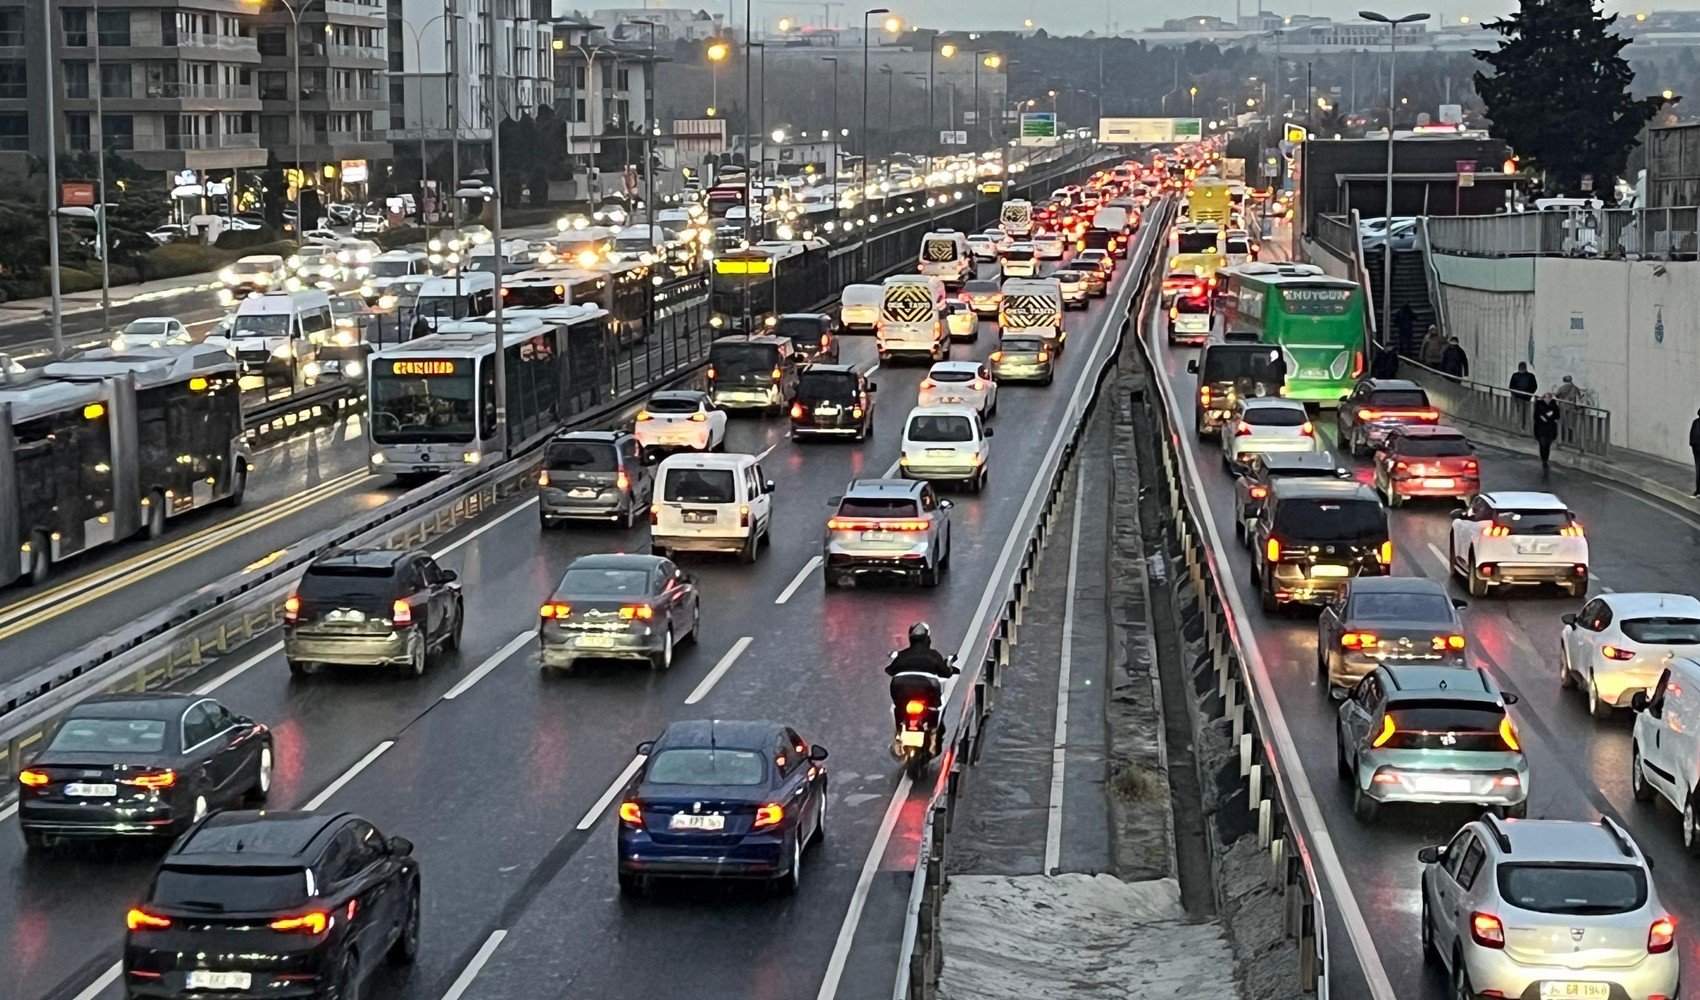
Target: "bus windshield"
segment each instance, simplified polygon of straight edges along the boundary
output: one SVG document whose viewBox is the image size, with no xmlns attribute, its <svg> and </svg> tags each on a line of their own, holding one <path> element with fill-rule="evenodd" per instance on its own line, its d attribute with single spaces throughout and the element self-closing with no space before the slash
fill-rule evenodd
<svg viewBox="0 0 1700 1000">
<path fill-rule="evenodd" d="M 444 319 L 462 319 L 468 317 L 467 296 L 456 296 L 452 295 L 419 296 L 415 305 L 415 314 L 432 321 Z"/>
<path fill-rule="evenodd" d="M 476 423 L 476 402 L 471 362 L 463 359 L 453 364 L 453 374 L 400 375 L 375 365 L 372 377 L 370 406 L 373 440 L 380 444 L 458 443 L 473 441 Z"/>
<path fill-rule="evenodd" d="M 538 308 L 564 304 L 566 299 L 564 285 L 558 284 L 528 284 L 526 285 L 508 285 L 503 288 L 503 301 L 506 306 L 516 308 Z"/>
</svg>

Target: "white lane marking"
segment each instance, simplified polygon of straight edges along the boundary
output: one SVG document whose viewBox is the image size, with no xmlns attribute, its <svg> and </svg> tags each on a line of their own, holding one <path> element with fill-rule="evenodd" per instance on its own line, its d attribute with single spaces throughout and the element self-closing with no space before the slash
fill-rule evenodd
<svg viewBox="0 0 1700 1000">
<path fill-rule="evenodd" d="M 579 822 L 576 828 L 581 831 L 592 827 L 631 778 L 646 759 L 645 755 L 636 755 L 632 760 Z"/>
<path fill-rule="evenodd" d="M 209 694 L 261 662 L 269 658 L 282 650 L 282 643 L 278 642 L 270 645 L 253 656 L 210 681 L 195 689 L 195 693 L 201 695 Z"/>
<path fill-rule="evenodd" d="M 496 949 L 508 933 L 505 929 L 498 929 L 493 931 L 443 996 L 443 1000 L 459 1000 L 467 991 L 478 974 L 488 962 Z"/>
<path fill-rule="evenodd" d="M 754 456 L 758 462 L 764 460 L 774 451 L 778 444 L 777 440 L 761 452 Z"/>
<path fill-rule="evenodd" d="M 871 883 L 886 850 L 898 812 L 908 795 L 911 781 L 905 776 L 894 791 L 886 822 L 882 823 L 859 878 L 816 999 L 835 1000 Z M 1013 531 L 987 580 L 980 603 L 957 652 L 957 660 L 966 662 L 999 597 L 997 586 L 1016 550 L 1024 541 Z M 1060 461 L 1064 439 L 1096 367 L 1093 361 L 1114 338 L 1104 336 L 1101 328 L 1088 362 L 1079 373 L 1075 390 L 1062 414 L 1051 446 L 1042 453 L 1048 458 Z M 1048 477 L 1046 468 L 1042 466 L 1032 483 L 1014 522 L 1017 529 L 1026 522 Z M 1115 306 L 1097 314 L 1101 318 L 1125 314 L 1131 290 L 1138 282 L 1126 282 L 1118 292 Z M 953 677 L 945 682 L 944 698 L 947 705 L 959 677 Z M 907 976 L 907 970 L 899 970 L 899 976 Z M 1150 248 L 1142 244 L 1142 253 Z"/>
<path fill-rule="evenodd" d="M 1593 476 L 1604 488 L 1635 500 L 1649 507 L 1683 522 L 1693 528 L 1700 529 L 1700 521 L 1676 509 L 1666 501 L 1661 502 L 1636 491 L 1620 487 L 1597 476 Z"/>
<path fill-rule="evenodd" d="M 527 631 L 517 635 L 489 657 L 479 666 L 463 678 L 441 697 L 444 701 L 454 700 L 464 693 L 510 657 L 515 652 L 535 637 L 535 632 Z"/>
<path fill-rule="evenodd" d="M 441 559 L 451 552 L 470 542 L 516 515 L 538 504 L 540 499 L 536 496 L 532 496 L 525 502 L 499 517 L 479 527 L 460 539 L 434 553 L 435 558 Z"/>
<path fill-rule="evenodd" d="M 17 801 L 15 799 L 3 808 L 0 808 L 0 822 L 4 822 L 7 819 L 16 814 L 18 807 Z"/>
<path fill-rule="evenodd" d="M 865 375 L 871 375 L 878 371 L 881 367 L 881 363 L 877 361 L 870 367 L 866 370 Z"/>
<path fill-rule="evenodd" d="M 1435 543 L 1429 542 L 1426 546 L 1434 556 L 1443 570 L 1443 575 L 1448 576 L 1450 575 L 1452 568 L 1451 564 L 1445 552 L 1438 547 Z"/>
<path fill-rule="evenodd" d="M 1056 719 L 1053 743 L 1052 767 L 1043 873 L 1048 875 L 1055 874 L 1060 866 L 1069 706 L 1071 691 L 1072 651 L 1080 535 L 1083 503 L 1082 486 L 1082 466 L 1077 466 L 1077 471 L 1065 594 L 1065 607 L 1063 615 L 1056 703 Z"/>
<path fill-rule="evenodd" d="M 737 640 L 685 700 L 685 705 L 695 705 L 707 695 L 753 641 L 753 637 L 745 636 Z"/>
<path fill-rule="evenodd" d="M 122 971 L 122 962 L 116 962 L 108 968 L 87 987 L 76 996 L 73 1000 L 92 1000 L 99 995 L 119 977 Z"/>
<path fill-rule="evenodd" d="M 799 571 L 793 579 L 775 600 L 776 605 L 785 605 L 806 579 L 823 561 L 823 556 L 817 555 L 809 560 Z"/>
<path fill-rule="evenodd" d="M 394 745 L 394 740 L 386 740 L 378 745 L 365 756 L 300 808 L 305 811 L 312 811 L 318 809 L 336 793 L 380 756 Z"/>
<path fill-rule="evenodd" d="M 890 479 L 894 477 L 897 473 L 901 463 L 901 457 L 897 460 L 894 460 L 890 467 L 884 472 L 881 478 Z"/>
</svg>

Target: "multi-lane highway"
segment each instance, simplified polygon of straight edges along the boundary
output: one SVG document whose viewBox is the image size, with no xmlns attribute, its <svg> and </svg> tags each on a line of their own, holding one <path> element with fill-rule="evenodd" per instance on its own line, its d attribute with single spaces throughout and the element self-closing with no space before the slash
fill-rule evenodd
<svg viewBox="0 0 1700 1000">
<path fill-rule="evenodd" d="M 1169 345 L 1162 316 L 1146 316 L 1140 325 L 1172 393 L 1186 473 L 1200 486 L 1220 563 L 1234 573 L 1238 619 L 1251 622 L 1277 704 L 1298 750 L 1300 771 L 1288 773 L 1314 793 L 1326 822 L 1308 832 L 1324 879 L 1343 876 L 1330 886 L 1331 953 L 1360 960 L 1373 997 L 1446 996 L 1443 974 L 1424 966 L 1419 939 L 1418 848 L 1446 842 L 1476 810 L 1438 807 L 1388 807 L 1373 827 L 1354 820 L 1350 795 L 1336 774 L 1334 739 L 1336 708 L 1317 678 L 1314 614 L 1264 615 L 1247 572 L 1248 554 L 1233 538 L 1231 485 L 1214 444 L 1190 437 L 1196 385 L 1185 364 L 1197 351 Z M 1679 817 L 1667 806 L 1633 802 L 1630 790 L 1630 719 L 1628 713 L 1604 723 L 1592 720 L 1580 695 L 1558 689 L 1559 616 L 1583 604 L 1545 590 L 1470 600 L 1465 612 L 1471 657 L 1521 700 L 1512 710 L 1530 765 L 1529 817 L 1594 820 L 1603 813 L 1623 823 L 1655 864 L 1654 881 L 1683 928 L 1700 927 L 1700 900 L 1681 840 Z M 1693 570 L 1700 562 L 1700 518 L 1607 480 L 1555 467 L 1546 475 L 1532 457 L 1484 448 L 1481 457 L 1483 490 L 1525 489 L 1553 492 L 1568 503 L 1588 532 L 1592 582 L 1588 593 L 1646 591 L 1699 593 Z M 1389 515 L 1395 549 L 1395 573 L 1445 580 L 1451 501 L 1413 501 Z M 1693 931 L 1678 934 L 1686 981 L 1700 975 L 1700 952 Z M 1331 410 L 1316 425 L 1336 455 Z M 1367 466 L 1341 457 L 1367 483 Z M 1459 599 L 1467 596 L 1455 579 L 1449 586 Z"/>
<path fill-rule="evenodd" d="M 793 444 L 777 419 L 735 418 L 727 449 L 761 455 L 765 475 L 778 483 L 771 546 L 753 567 L 716 559 L 687 560 L 704 595 L 701 640 L 660 675 L 625 664 L 583 667 L 569 677 L 544 676 L 536 667 L 537 606 L 574 556 L 612 550 L 647 551 L 646 533 L 595 526 L 540 533 L 533 502 L 523 502 L 437 545 L 440 556 L 464 581 L 468 624 L 462 648 L 414 683 L 349 670 L 292 682 L 277 646 L 257 643 L 196 682 L 238 711 L 270 723 L 279 741 L 273 805 L 358 810 L 385 831 L 413 839 L 424 869 L 424 944 L 420 964 L 405 976 L 384 973 L 367 984 L 373 994 L 416 997 L 649 996 L 688 992 L 779 1000 L 890 995 L 907 873 L 926 792 L 910 792 L 889 755 L 889 699 L 881 667 L 910 622 L 927 619 L 948 651 L 983 624 L 1015 567 L 1016 526 L 1029 516 L 1065 416 L 1074 413 L 1122 321 L 1151 237 L 1146 233 L 1104 300 L 1068 320 L 1072 332 L 1054 386 L 1005 388 L 985 493 L 956 497 L 952 571 L 936 591 L 878 587 L 827 591 L 817 559 L 830 500 L 849 479 L 894 473 L 899 432 L 925 368 L 879 368 L 875 437 L 863 444 Z M 703 717 L 779 719 L 830 750 L 829 837 L 805 859 L 802 892 L 784 901 L 737 886 L 666 891 L 641 903 L 623 900 L 615 887 L 608 805 L 634 764 L 634 747 L 675 719 Z M 11 818 L 0 822 L 0 998 L 115 996 L 124 908 L 143 890 L 158 853 L 98 847 L 27 859 Z M 983 322 L 977 343 L 957 346 L 954 356 L 984 358 L 995 347 L 995 326 Z M 844 346 L 844 360 L 873 366 L 872 341 L 853 337 Z"/>
</svg>

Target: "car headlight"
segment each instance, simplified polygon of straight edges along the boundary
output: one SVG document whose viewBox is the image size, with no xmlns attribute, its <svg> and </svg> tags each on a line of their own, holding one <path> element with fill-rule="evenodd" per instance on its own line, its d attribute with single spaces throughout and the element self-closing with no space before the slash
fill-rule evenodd
<svg viewBox="0 0 1700 1000">
<path fill-rule="evenodd" d="M 386 310 L 395 308 L 398 303 L 397 297 L 391 294 L 384 294 L 379 297 L 378 302 L 379 307 Z"/>
<path fill-rule="evenodd" d="M 363 367 L 358 360 L 352 360 L 345 363 L 343 367 L 343 373 L 350 378 L 360 378 L 363 373 Z"/>
<path fill-rule="evenodd" d="M 336 332 L 333 339 L 336 345 L 342 347 L 353 347 L 357 341 L 357 337 L 352 330 L 342 329 Z"/>
<path fill-rule="evenodd" d="M 294 357 L 293 343 L 286 342 L 279 345 L 270 352 L 272 357 L 283 359 Z"/>
<path fill-rule="evenodd" d="M 370 283 L 361 285 L 359 293 L 364 297 L 372 297 L 375 293 L 375 289 Z"/>
<path fill-rule="evenodd" d="M 317 378 L 321 372 L 321 366 L 316 362 L 309 362 L 301 367 L 301 372 L 304 378 L 313 379 Z"/>
<path fill-rule="evenodd" d="M 387 460 L 386 456 L 382 451 L 372 452 L 370 459 L 372 465 L 383 465 Z"/>
<path fill-rule="evenodd" d="M 112 341 L 110 346 L 113 351 L 122 351 L 126 350 L 128 345 L 124 335 L 118 335 Z"/>
<path fill-rule="evenodd" d="M 220 271 L 218 276 L 220 281 L 226 284 L 233 284 L 236 280 L 236 275 L 233 269 L 229 268 L 225 268 Z"/>
<path fill-rule="evenodd" d="M 272 276 L 267 273 L 260 273 L 255 275 L 253 279 L 256 284 L 263 285 L 268 285 L 272 280 Z"/>
<path fill-rule="evenodd" d="M 482 456 L 478 450 L 474 449 L 463 453 L 462 459 L 465 464 L 472 465 L 478 464 L 481 460 Z"/>
</svg>

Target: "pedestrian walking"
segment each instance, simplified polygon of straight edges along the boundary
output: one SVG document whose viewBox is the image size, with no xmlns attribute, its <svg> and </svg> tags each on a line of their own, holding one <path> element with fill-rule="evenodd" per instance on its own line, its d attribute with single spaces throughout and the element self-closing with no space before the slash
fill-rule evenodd
<svg viewBox="0 0 1700 1000">
<path fill-rule="evenodd" d="M 1564 375 L 1560 385 L 1552 395 L 1558 402 L 1576 405 L 1581 404 L 1582 392 L 1581 387 L 1575 383 L 1572 376 Z"/>
<path fill-rule="evenodd" d="M 1692 456 L 1696 469 L 1696 483 L 1694 496 L 1700 497 L 1700 413 L 1697 413 L 1697 417 L 1691 424 L 1689 435 L 1689 442 Z"/>
<path fill-rule="evenodd" d="M 1444 348 L 1439 368 L 1446 374 L 1455 378 L 1466 378 L 1469 374 L 1469 368 L 1467 356 L 1458 339 L 1454 336 L 1448 342 Z"/>
<path fill-rule="evenodd" d="M 1538 386 L 1536 376 L 1528 370 L 1527 362 L 1519 362 L 1516 371 L 1510 376 L 1509 385 L 1509 391 L 1525 399 L 1532 397 L 1536 391 Z"/>
<path fill-rule="evenodd" d="M 1398 354 L 1409 357 L 1411 353 L 1413 340 L 1414 315 L 1408 303 L 1402 304 L 1394 315 L 1394 323 L 1396 334 L 1396 347 Z"/>
<path fill-rule="evenodd" d="M 1393 379 L 1398 377 L 1399 365 L 1399 355 L 1391 348 L 1381 348 L 1376 350 L 1376 355 L 1371 367 L 1370 373 L 1372 378 L 1381 379 Z"/>
<path fill-rule="evenodd" d="M 1533 434 L 1537 443 L 1544 473 L 1548 468 L 1552 445 L 1557 438 L 1559 430 L 1560 408 L 1553 392 L 1548 392 L 1534 404 L 1533 419 Z"/>
<path fill-rule="evenodd" d="M 1439 368 L 1447 343 L 1437 325 L 1430 325 L 1420 347 L 1420 363 L 1429 368 Z"/>
</svg>

